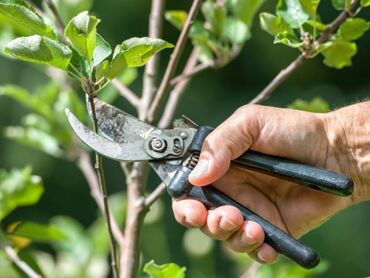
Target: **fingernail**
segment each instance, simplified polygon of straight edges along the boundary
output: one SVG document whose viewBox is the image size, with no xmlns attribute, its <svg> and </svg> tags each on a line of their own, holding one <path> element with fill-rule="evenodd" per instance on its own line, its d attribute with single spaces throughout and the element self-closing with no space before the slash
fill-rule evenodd
<svg viewBox="0 0 370 278">
<path fill-rule="evenodd" d="M 236 229 L 237 226 L 232 222 L 227 219 L 228 218 L 222 217 L 219 224 L 221 229 L 228 232 L 233 230 Z"/>
<path fill-rule="evenodd" d="M 250 245 L 257 243 L 257 240 L 253 234 L 253 227 L 249 226 L 251 225 L 246 225 L 245 230 L 245 232 L 243 234 L 243 238 L 245 242 L 246 243 Z"/>
<path fill-rule="evenodd" d="M 262 248 L 260 248 L 257 254 L 258 259 L 263 262 L 267 262 L 268 261 L 264 258 Z"/>
<path fill-rule="evenodd" d="M 208 170 L 209 166 L 209 162 L 207 159 L 203 159 L 199 161 L 197 165 L 191 173 L 189 177 L 189 178 L 194 179 L 198 179 L 206 175 L 207 175 Z"/>
</svg>

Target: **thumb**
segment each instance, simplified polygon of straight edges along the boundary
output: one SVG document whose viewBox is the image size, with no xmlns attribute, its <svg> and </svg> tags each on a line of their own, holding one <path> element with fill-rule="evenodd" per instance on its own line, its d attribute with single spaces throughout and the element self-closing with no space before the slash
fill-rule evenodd
<svg viewBox="0 0 370 278">
<path fill-rule="evenodd" d="M 229 169 L 231 160 L 235 159 L 248 150 L 258 136 L 261 126 L 257 117 L 256 116 L 256 110 L 258 106 L 254 105 L 248 105 L 240 108 L 231 116 L 211 133 L 207 137 L 204 142 L 200 156 L 199 162 L 189 176 L 189 181 L 194 185 L 208 185 L 222 177 L 227 171 Z"/>
</svg>

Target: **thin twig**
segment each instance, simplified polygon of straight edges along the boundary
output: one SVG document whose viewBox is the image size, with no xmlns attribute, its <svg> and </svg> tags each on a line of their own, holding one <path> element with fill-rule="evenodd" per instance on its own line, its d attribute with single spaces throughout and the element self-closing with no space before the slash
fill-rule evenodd
<svg viewBox="0 0 370 278">
<path fill-rule="evenodd" d="M 285 68 L 279 72 L 271 82 L 253 99 L 248 103 L 253 104 L 260 103 L 265 100 L 268 99 L 275 90 L 278 87 L 310 57 L 315 50 L 315 44 L 311 44 L 311 48 L 307 50 L 301 54 L 290 64 Z M 317 42 L 318 44 L 322 44 L 326 42 L 330 39 L 332 35 L 347 18 L 351 16 L 352 12 L 345 10 L 339 14 L 339 16 L 330 23 L 328 27 L 318 39 Z M 357 0 L 352 2 L 351 10 L 357 5 L 358 1 Z"/>
<path fill-rule="evenodd" d="M 191 80 L 191 75 L 187 78 L 183 79 L 178 83 L 176 85 L 172 91 L 164 109 L 162 116 L 158 124 L 158 127 L 163 128 L 168 128 L 172 121 L 179 101 L 183 93 Z M 183 75 L 186 76 L 190 72 L 191 72 L 196 65 L 197 61 L 197 55 L 194 49 L 191 54 L 183 71 Z"/>
<path fill-rule="evenodd" d="M 52 13 L 55 18 L 56 24 L 59 32 L 62 38 L 64 35 L 64 33 L 65 25 L 54 3 L 52 0 L 44 0 L 44 1 Z"/>
<path fill-rule="evenodd" d="M 145 120 L 149 107 L 154 95 L 157 88 L 157 79 L 160 55 L 156 54 L 146 65 L 143 80 L 143 92 L 140 105 L 139 112 L 139 117 L 141 120 Z M 163 14 L 166 0 L 152 0 L 151 11 L 149 19 L 149 37 L 154 38 L 160 38 L 162 34 L 163 18 Z"/>
<path fill-rule="evenodd" d="M 86 151 L 81 150 L 78 158 L 77 165 L 83 174 L 88 184 L 90 189 L 90 193 L 92 197 L 95 201 L 102 213 L 104 213 L 104 208 L 103 197 L 101 192 L 99 188 L 99 183 L 97 175 L 94 169 L 91 161 L 90 156 Z M 118 244 L 122 245 L 124 241 L 124 237 L 122 233 L 118 224 L 113 216 L 112 212 L 110 210 L 110 216 L 111 214 L 110 220 L 113 234 Z"/>
<path fill-rule="evenodd" d="M 124 98 L 128 101 L 136 108 L 139 106 L 140 100 L 130 89 L 117 79 L 113 79 L 111 82 L 113 85 Z"/>
<path fill-rule="evenodd" d="M 145 208 L 149 208 L 155 201 L 159 199 L 159 198 L 166 190 L 166 185 L 162 182 L 145 198 L 145 203 L 144 201 Z"/>
<path fill-rule="evenodd" d="M 108 200 L 104 171 L 102 163 L 102 156 L 95 152 L 95 167 L 100 187 L 100 190 L 103 196 L 104 212 L 104 216 L 106 221 L 109 238 L 110 243 L 111 257 L 111 262 L 113 274 L 114 278 L 118 278 L 119 273 L 117 260 L 118 260 L 116 249 L 115 239 L 113 235 L 111 224 L 111 218 Z M 96 134 L 98 132 L 97 121 L 94 99 L 95 95 L 94 84 L 92 80 L 87 80 L 87 83 L 85 87 L 86 92 L 88 96 L 88 99 L 92 116 L 93 130 Z"/>
<path fill-rule="evenodd" d="M 188 34 L 191 26 L 198 12 L 202 2 L 202 0 L 194 0 L 193 2 L 185 23 L 183 28 L 180 34 L 175 47 L 172 54 L 161 83 L 159 88 L 150 107 L 149 112 L 148 118 L 151 123 L 154 119 L 155 113 L 159 105 L 162 98 L 167 91 L 171 79 L 176 70 L 179 61 L 182 53 L 184 49 Z"/>
<path fill-rule="evenodd" d="M 251 265 L 248 268 L 240 277 L 241 278 L 251 278 L 256 277 L 256 275 L 258 271 L 261 266 L 261 264 L 256 261 L 253 261 Z"/>
<path fill-rule="evenodd" d="M 194 76 L 194 75 L 198 74 L 211 67 L 211 64 L 205 64 L 201 63 L 193 67 L 191 71 L 186 73 L 184 72 L 171 80 L 170 85 L 172 85 L 173 86 L 182 81 L 185 79 L 189 79 L 189 78 Z"/>
<path fill-rule="evenodd" d="M 11 261 L 21 269 L 28 277 L 33 278 L 42 278 L 42 276 L 37 273 L 25 262 L 20 258 L 16 252 L 11 246 L 6 244 L 0 243 L 2 245 L 1 248 L 3 248 L 5 252 Z"/>
</svg>

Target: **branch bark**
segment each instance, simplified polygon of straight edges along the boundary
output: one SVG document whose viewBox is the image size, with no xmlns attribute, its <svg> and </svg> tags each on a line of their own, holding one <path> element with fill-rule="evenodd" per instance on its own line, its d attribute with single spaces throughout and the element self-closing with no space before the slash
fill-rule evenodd
<svg viewBox="0 0 370 278">
<path fill-rule="evenodd" d="M 144 204 L 147 209 L 157 200 L 158 200 L 161 195 L 166 191 L 166 186 L 164 183 L 160 183 L 156 188 L 156 189 L 149 194 L 145 199 L 145 200 Z"/>
<path fill-rule="evenodd" d="M 311 48 L 307 50 L 300 55 L 290 64 L 285 68 L 279 72 L 271 82 L 253 99 L 248 103 L 253 104 L 260 103 L 269 98 L 274 91 L 294 72 L 307 60 L 315 49 L 315 44 L 311 44 Z M 318 39 L 316 43 L 321 44 L 327 42 L 331 37 L 332 35 L 346 19 L 352 15 L 352 9 L 355 8 L 358 2 L 357 0 L 352 2 L 350 11 L 345 10 L 340 13 L 338 17 L 337 17 L 330 23 L 328 27 Z"/>
<path fill-rule="evenodd" d="M 47 6 L 50 10 L 55 18 L 57 28 L 60 34 L 61 38 L 64 38 L 64 33 L 65 25 L 55 5 L 52 0 L 44 0 Z"/>
<path fill-rule="evenodd" d="M 138 108 L 140 103 L 140 99 L 127 87 L 121 82 L 117 79 L 113 79 L 111 82 L 116 89 L 117 89 L 121 96 L 125 98 L 130 104 L 136 108 Z"/>
<path fill-rule="evenodd" d="M 159 88 L 150 107 L 148 117 L 148 118 L 151 123 L 154 119 L 155 113 L 159 105 L 162 98 L 167 91 L 170 82 L 172 77 L 175 72 L 182 53 L 184 49 L 189 31 L 193 21 L 195 18 L 198 12 L 202 2 L 202 0 L 194 0 L 193 2 L 185 23 L 183 28 L 180 34 L 175 47 L 172 54 L 161 83 Z"/>
</svg>

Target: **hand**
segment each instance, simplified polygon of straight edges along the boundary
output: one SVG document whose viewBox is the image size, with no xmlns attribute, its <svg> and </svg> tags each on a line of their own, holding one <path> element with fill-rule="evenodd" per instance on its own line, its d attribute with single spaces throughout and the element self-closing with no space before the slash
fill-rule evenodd
<svg viewBox="0 0 370 278">
<path fill-rule="evenodd" d="M 338 211 L 354 203 L 369 198 L 366 189 L 369 183 L 359 178 L 359 172 L 368 173 L 370 169 L 359 169 L 355 158 L 347 148 L 351 145 L 356 145 L 357 140 L 348 139 L 343 132 L 348 114 L 355 115 L 348 108 L 327 114 L 317 114 L 299 111 L 252 105 L 248 105 L 239 109 L 207 137 L 200 156 L 200 161 L 189 177 L 191 183 L 198 186 L 213 184 L 220 190 L 294 237 L 300 236 L 321 224 Z M 258 224 L 251 221 L 244 221 L 239 210 L 231 206 L 224 206 L 208 211 L 200 202 L 193 200 L 175 200 L 172 205 L 177 221 L 188 227 L 198 227 L 208 236 L 224 241 L 234 251 L 245 252 L 258 261 L 269 263 L 277 259 L 277 252 L 264 242 L 264 232 Z M 350 175 L 355 180 L 355 191 L 353 197 L 343 198 L 307 188 L 297 184 L 251 171 L 247 171 L 230 165 L 230 161 L 238 157 L 249 149 L 264 153 L 288 158 Z M 367 124 L 368 129 L 367 138 L 369 138 L 370 128 Z M 365 110 L 369 110 L 369 102 Z M 338 114 L 343 117 L 338 120 Z M 359 134 L 356 130 L 354 137 Z M 347 146 L 342 145 L 344 140 Z"/>
</svg>

